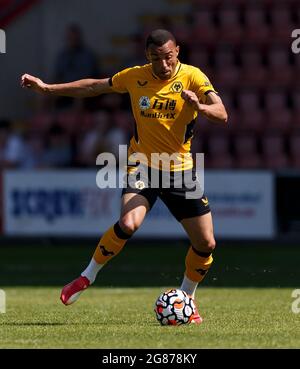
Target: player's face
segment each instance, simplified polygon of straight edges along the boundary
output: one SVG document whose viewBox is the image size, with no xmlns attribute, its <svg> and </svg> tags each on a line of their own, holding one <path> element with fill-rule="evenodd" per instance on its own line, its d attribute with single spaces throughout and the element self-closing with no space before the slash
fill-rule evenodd
<svg viewBox="0 0 300 369">
<path fill-rule="evenodd" d="M 147 57 L 149 61 L 152 65 L 152 69 L 155 75 L 162 80 L 166 80 L 170 79 L 173 75 L 175 71 L 178 59 L 177 59 L 179 52 L 179 48 L 171 39 L 163 45 L 159 47 L 154 45 L 149 45 L 147 52 Z"/>
</svg>

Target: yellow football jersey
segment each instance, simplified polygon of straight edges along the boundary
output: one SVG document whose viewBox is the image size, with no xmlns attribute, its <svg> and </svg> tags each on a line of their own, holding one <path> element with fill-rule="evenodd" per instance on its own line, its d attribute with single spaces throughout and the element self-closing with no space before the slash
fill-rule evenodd
<svg viewBox="0 0 300 369">
<path fill-rule="evenodd" d="M 126 69 L 114 75 L 110 81 L 113 91 L 121 93 L 129 93 L 131 101 L 132 110 L 135 120 L 135 134 L 131 141 L 128 155 L 139 153 L 143 154 L 148 160 L 144 163 L 149 166 L 162 169 L 162 163 L 156 160 L 159 155 L 163 158 L 171 157 L 170 166 L 171 171 L 185 170 L 193 168 L 193 161 L 190 152 L 192 136 L 197 114 L 193 107 L 181 97 L 182 90 L 190 90 L 196 93 L 200 101 L 205 102 L 207 93 L 215 90 L 205 74 L 195 67 L 178 62 L 175 73 L 170 80 L 161 80 L 153 74 L 151 63 Z"/>
</svg>

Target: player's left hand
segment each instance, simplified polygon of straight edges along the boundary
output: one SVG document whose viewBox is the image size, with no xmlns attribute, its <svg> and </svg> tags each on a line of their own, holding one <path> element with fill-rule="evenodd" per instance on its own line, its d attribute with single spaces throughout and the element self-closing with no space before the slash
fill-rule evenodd
<svg viewBox="0 0 300 369">
<path fill-rule="evenodd" d="M 200 110 L 201 106 L 201 105 L 197 96 L 193 91 L 187 90 L 183 90 L 181 93 L 181 97 L 186 101 L 193 106 L 195 110 Z"/>
</svg>

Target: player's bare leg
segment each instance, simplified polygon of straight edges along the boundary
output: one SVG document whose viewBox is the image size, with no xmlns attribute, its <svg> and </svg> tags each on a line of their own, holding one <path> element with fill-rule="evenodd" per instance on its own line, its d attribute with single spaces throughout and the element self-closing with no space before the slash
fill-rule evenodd
<svg viewBox="0 0 300 369">
<path fill-rule="evenodd" d="M 119 221 L 105 232 L 100 241 L 88 266 L 81 274 L 82 275 L 64 287 L 61 293 L 61 301 L 66 305 L 70 305 L 78 299 L 81 293 L 93 283 L 99 271 L 107 262 L 121 251 L 127 241 L 141 225 L 149 208 L 149 204 L 146 198 L 140 195 L 132 193 L 127 193 L 122 196 L 121 212 Z"/>
<path fill-rule="evenodd" d="M 213 225 L 211 213 L 209 213 L 204 215 L 191 218 L 183 219 L 181 223 L 188 235 L 192 245 L 189 250 L 186 257 L 186 269 L 183 281 L 181 287 L 181 289 L 188 293 L 193 299 L 195 296 L 195 292 L 198 285 L 204 278 L 212 263 L 213 259 L 211 254 L 215 247 L 215 241 L 213 231 Z M 197 311 L 194 322 L 198 324 L 202 322 L 202 319 Z"/>
</svg>

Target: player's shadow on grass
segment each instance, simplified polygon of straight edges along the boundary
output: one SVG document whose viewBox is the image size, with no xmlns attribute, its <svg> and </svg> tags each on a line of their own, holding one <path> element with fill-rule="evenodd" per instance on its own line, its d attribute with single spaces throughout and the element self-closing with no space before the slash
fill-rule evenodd
<svg viewBox="0 0 300 369">
<path fill-rule="evenodd" d="M 53 322 L 24 322 L 20 323 L 14 322 L 4 322 L 0 324 L 0 325 L 7 326 L 59 326 L 70 325 L 70 324 L 65 323 Z M 73 322 L 71 325 L 74 325 Z"/>
<path fill-rule="evenodd" d="M 2 322 L 1 321 L 0 326 L 44 326 L 68 326 L 81 325 L 83 324 L 82 322 L 74 323 L 75 322 L 70 323 L 50 322 L 19 322 L 21 323 L 15 322 Z M 88 326 L 89 325 L 106 325 L 105 321 L 101 322 L 95 323 L 84 323 L 84 325 Z M 118 325 L 120 324 L 119 322 Z"/>
<path fill-rule="evenodd" d="M 51 322 L 26 322 L 22 323 L 12 322 L 3 322 L 5 323 L 1 323 L 0 325 L 13 326 L 58 326 L 69 325 L 65 323 Z"/>
<path fill-rule="evenodd" d="M 0 327 L 3 326 L 13 326 L 20 327 L 25 326 L 23 327 L 30 326 L 42 326 L 40 327 L 49 326 L 47 327 L 54 326 L 73 326 L 85 324 L 83 325 L 88 326 L 93 326 L 97 325 L 101 326 L 105 326 L 106 325 L 111 327 L 112 323 L 107 321 L 108 320 L 104 320 L 102 321 L 86 323 L 88 322 L 74 322 L 70 323 L 62 322 L 2 322 L 0 323 Z M 119 319 L 121 320 L 120 321 L 116 321 L 112 324 L 117 326 L 124 325 L 124 320 Z M 153 326 L 153 327 L 158 325 L 157 324 L 154 320 L 153 322 L 149 322 L 148 325 Z"/>
</svg>

